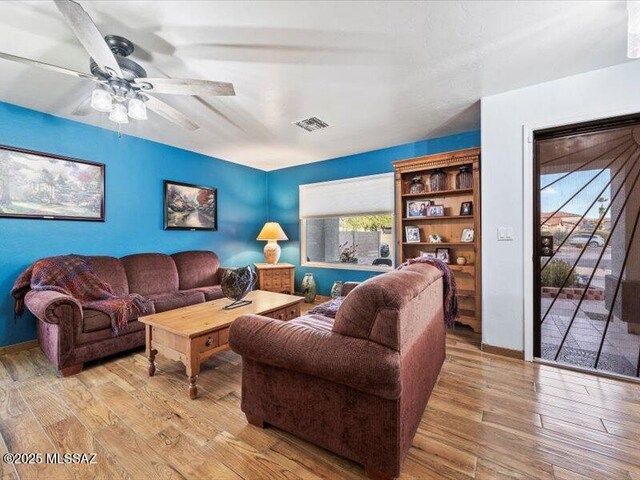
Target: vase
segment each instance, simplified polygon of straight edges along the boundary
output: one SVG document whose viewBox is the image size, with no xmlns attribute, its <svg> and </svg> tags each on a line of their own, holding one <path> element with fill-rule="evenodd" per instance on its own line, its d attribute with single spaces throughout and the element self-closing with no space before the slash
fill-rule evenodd
<svg viewBox="0 0 640 480">
<path fill-rule="evenodd" d="M 430 187 L 431 191 L 439 191 L 446 190 L 446 185 L 447 175 L 445 171 L 441 169 L 436 169 L 431 173 L 430 178 Z"/>
<path fill-rule="evenodd" d="M 334 298 L 341 296 L 343 286 L 343 282 L 341 281 L 335 281 L 331 289 L 331 297 Z"/>
<path fill-rule="evenodd" d="M 421 176 L 416 176 L 412 178 L 412 182 L 409 189 L 409 193 L 412 194 L 417 194 L 424 193 L 425 191 L 425 185 L 423 180 Z"/>
<path fill-rule="evenodd" d="M 305 303 L 313 303 L 315 299 L 317 292 L 317 286 L 312 273 L 306 273 L 302 281 L 302 292 L 305 298 Z"/>
<path fill-rule="evenodd" d="M 251 269 L 249 265 L 241 268 L 231 269 L 225 269 L 222 276 L 221 283 L 221 289 L 223 294 L 228 298 L 234 300 L 233 305 L 238 305 L 243 298 L 253 289 L 257 278 L 256 274 Z M 251 302 L 242 302 L 246 304 Z"/>
<path fill-rule="evenodd" d="M 455 182 L 456 184 L 456 189 L 468 189 L 472 188 L 473 184 L 473 175 L 471 170 L 471 166 L 466 165 L 459 168 L 459 172 L 456 176 Z"/>
</svg>

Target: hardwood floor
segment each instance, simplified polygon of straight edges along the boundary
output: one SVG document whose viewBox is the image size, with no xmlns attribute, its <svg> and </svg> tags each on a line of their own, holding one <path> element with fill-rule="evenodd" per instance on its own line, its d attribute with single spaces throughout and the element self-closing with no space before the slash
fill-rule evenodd
<svg viewBox="0 0 640 480">
<path fill-rule="evenodd" d="M 363 478 L 362 467 L 273 428 L 261 430 L 247 424 L 239 406 L 241 369 L 239 357 L 229 351 L 214 357 L 205 364 L 199 378 L 200 398 L 189 401 L 182 365 L 159 356 L 156 377 L 147 378 L 147 362 L 141 351 L 92 365 L 74 377 L 59 379 L 38 348 L 0 356 L 0 450 L 14 452 L 96 452 L 96 465 L 0 465 L 0 479 L 126 478 L 131 479 L 159 478 L 164 479 Z M 480 352 L 478 337 L 458 330 L 448 336 L 447 361 L 404 465 L 402 479 L 524 478 L 529 479 L 640 479 L 640 385 L 597 377 Z"/>
</svg>

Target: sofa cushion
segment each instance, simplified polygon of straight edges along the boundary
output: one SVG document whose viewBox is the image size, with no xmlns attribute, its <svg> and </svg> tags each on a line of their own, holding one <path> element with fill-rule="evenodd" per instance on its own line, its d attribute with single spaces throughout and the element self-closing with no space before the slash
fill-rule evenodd
<svg viewBox="0 0 640 480">
<path fill-rule="evenodd" d="M 217 286 L 195 288 L 188 290 L 183 290 L 186 292 L 190 292 L 194 291 L 203 293 L 206 301 L 209 301 L 225 298 L 220 285 L 216 285 Z"/>
<path fill-rule="evenodd" d="M 220 265 L 219 257 L 214 253 L 210 251 L 186 251 L 177 253 L 172 255 L 174 261 L 178 272 L 180 290 L 189 290 L 201 287 L 207 287 L 219 284 L 218 272 Z"/>
<path fill-rule="evenodd" d="M 205 296 L 203 292 L 197 291 L 182 291 L 178 292 L 152 295 L 146 297 L 153 302 L 155 308 L 155 312 L 158 313 L 195 304 L 205 302 Z"/>
<path fill-rule="evenodd" d="M 91 332 L 101 330 L 107 328 L 111 328 L 111 320 L 109 316 L 102 312 L 94 310 L 88 309 L 83 309 L 83 323 L 82 332 Z"/>
<path fill-rule="evenodd" d="M 139 294 L 146 297 L 153 295 L 178 292 L 179 288 L 178 274 L 175 263 L 171 256 L 158 253 L 146 253 L 126 256 L 121 259 L 125 269 L 130 292 Z"/>
<path fill-rule="evenodd" d="M 82 332 L 87 333 L 107 329 L 111 330 L 112 324 L 110 317 L 103 312 L 86 308 L 88 309 L 83 309 Z M 129 324 L 130 324 L 138 319 L 134 317 L 129 320 Z M 130 327 L 128 327 L 126 332 L 130 332 Z M 149 314 L 154 313 L 153 311 L 146 313 Z"/>
<path fill-rule="evenodd" d="M 125 295 L 129 294 L 129 289 L 126 272 L 124 266 L 120 260 L 116 258 L 108 256 L 88 256 L 87 259 L 91 268 L 99 278 L 110 285 L 116 295 Z"/>
<path fill-rule="evenodd" d="M 110 325 L 106 328 L 89 332 L 85 331 L 80 332 L 74 340 L 75 344 L 74 354 L 78 355 L 82 358 L 84 352 L 85 358 L 94 359 L 101 358 L 117 351 L 122 351 L 145 345 L 144 334 L 145 325 L 137 320 L 131 320 L 127 325 L 127 330 L 114 337 L 113 332 Z M 136 332 L 142 331 L 141 338 Z M 115 351 L 107 351 L 115 347 Z M 125 345 L 125 348 L 119 348 Z"/>
<path fill-rule="evenodd" d="M 402 270 L 390 272 L 370 279 L 357 286 L 345 297 L 336 314 L 333 331 L 347 336 L 368 339 L 399 351 L 400 341 L 399 311 L 407 306 L 415 298 L 432 284 L 442 278 L 440 271 L 435 267 L 425 264 L 416 264 Z M 437 299 L 442 302 L 442 298 Z"/>
</svg>

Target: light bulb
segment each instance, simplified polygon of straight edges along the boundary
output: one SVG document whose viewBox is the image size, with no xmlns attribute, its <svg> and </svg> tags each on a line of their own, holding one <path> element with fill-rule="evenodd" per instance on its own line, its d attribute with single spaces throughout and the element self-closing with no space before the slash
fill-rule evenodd
<svg viewBox="0 0 640 480">
<path fill-rule="evenodd" d="M 91 100 L 91 107 L 98 111 L 103 112 L 112 112 L 112 97 L 111 93 L 99 87 L 93 90 Z"/>
<path fill-rule="evenodd" d="M 147 120 L 147 113 L 145 103 L 144 101 L 138 98 L 131 98 L 128 103 L 128 114 L 132 119 L 139 120 Z"/>
<path fill-rule="evenodd" d="M 128 123 L 127 110 L 124 104 L 117 102 L 113 102 L 113 108 L 109 116 L 109 119 L 114 122 L 120 124 L 124 124 Z"/>
</svg>

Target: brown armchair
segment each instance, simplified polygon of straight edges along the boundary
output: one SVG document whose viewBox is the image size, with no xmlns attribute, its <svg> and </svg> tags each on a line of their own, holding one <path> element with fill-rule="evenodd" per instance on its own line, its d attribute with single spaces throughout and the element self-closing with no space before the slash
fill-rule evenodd
<svg viewBox="0 0 640 480">
<path fill-rule="evenodd" d="M 443 287 L 440 271 L 428 265 L 419 265 L 406 270 L 391 272 L 371 279 L 350 291 L 339 308 L 335 320 L 321 315 L 309 315 L 287 322 L 252 315 L 238 318 L 230 328 L 230 347 L 243 357 L 242 408 L 249 422 L 258 426 L 273 425 L 364 465 L 368 475 L 373 478 L 393 478 L 399 476 L 402 462 L 410 446 L 445 357 L 445 327 L 443 315 Z"/>
</svg>

